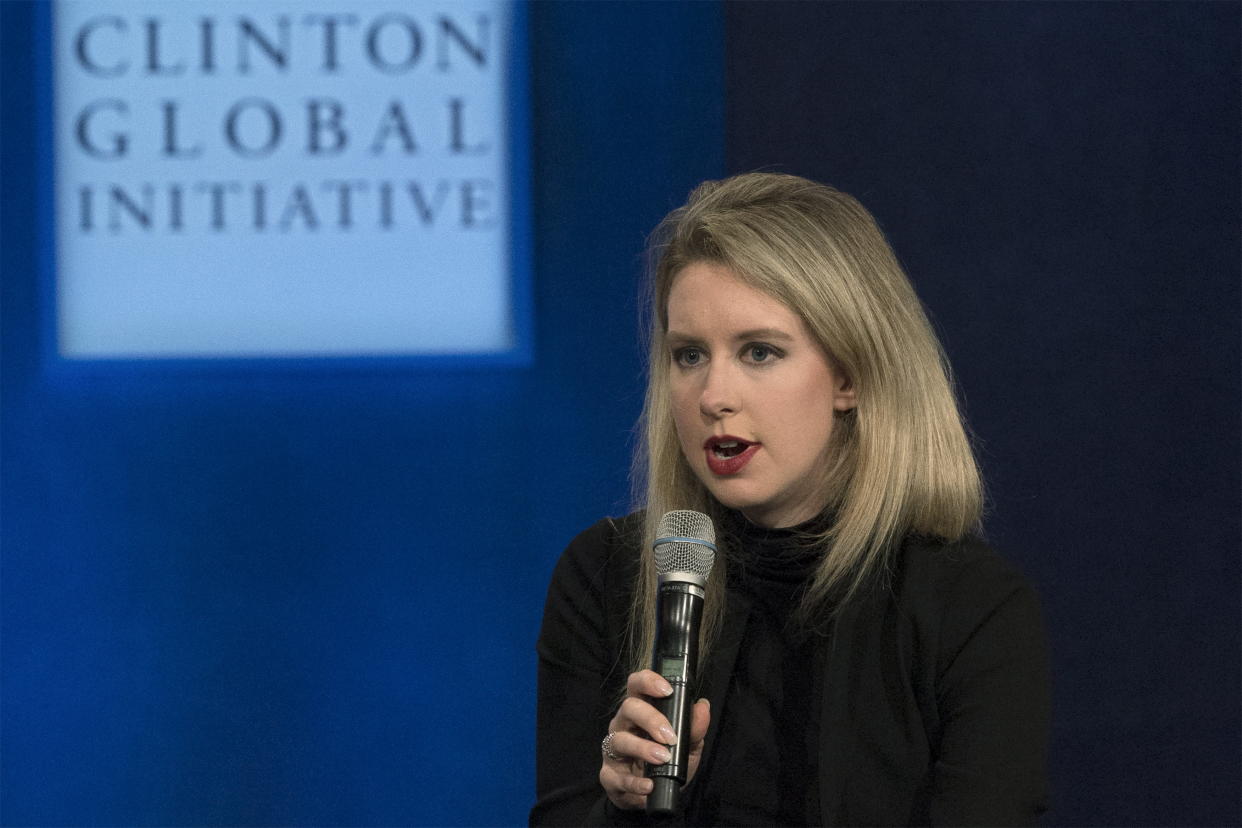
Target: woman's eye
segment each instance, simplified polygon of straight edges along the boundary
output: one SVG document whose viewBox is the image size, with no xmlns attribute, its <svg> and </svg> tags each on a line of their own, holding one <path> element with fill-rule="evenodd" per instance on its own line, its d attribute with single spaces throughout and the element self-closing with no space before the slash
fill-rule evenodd
<svg viewBox="0 0 1242 828">
<path fill-rule="evenodd" d="M 703 354 L 700 349 L 692 347 L 678 349 L 674 354 L 674 358 L 675 362 L 684 367 L 692 367 L 700 363 L 703 358 Z"/>
<path fill-rule="evenodd" d="M 774 348 L 761 344 L 754 344 L 746 347 L 745 352 L 745 356 L 748 361 L 756 363 L 760 363 L 770 361 L 779 355 Z"/>
</svg>

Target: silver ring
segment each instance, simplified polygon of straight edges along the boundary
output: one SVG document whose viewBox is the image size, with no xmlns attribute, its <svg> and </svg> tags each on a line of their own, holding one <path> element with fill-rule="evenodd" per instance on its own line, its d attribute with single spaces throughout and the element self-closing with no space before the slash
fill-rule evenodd
<svg viewBox="0 0 1242 828">
<path fill-rule="evenodd" d="M 601 744 L 601 749 L 604 756 L 613 761 L 625 761 L 625 757 L 614 752 L 612 748 L 613 743 L 616 732 L 609 732 L 604 738 Z"/>
</svg>

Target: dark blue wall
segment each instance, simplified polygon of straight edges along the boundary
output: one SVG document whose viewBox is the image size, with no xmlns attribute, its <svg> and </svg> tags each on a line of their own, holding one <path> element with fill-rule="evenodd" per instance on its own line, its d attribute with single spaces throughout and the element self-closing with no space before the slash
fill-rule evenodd
<svg viewBox="0 0 1242 828">
<path fill-rule="evenodd" d="M 35 205 L 50 185 L 36 173 L 37 106 L 31 3 L 0 2 L 3 115 L 3 485 L 1 786 L 4 824 L 518 824 L 533 797 L 534 643 L 550 568 L 569 537 L 604 513 L 626 510 L 631 429 L 642 399 L 635 302 L 644 234 L 699 181 L 723 169 L 722 21 L 715 4 L 536 4 L 532 8 L 536 360 L 530 368 L 447 371 L 326 370 L 51 372 L 40 361 L 39 236 Z"/>
<path fill-rule="evenodd" d="M 1035 580 L 1043 598 L 1052 645 L 1055 695 L 1050 825 L 1239 825 L 1240 748 L 1240 457 L 1240 167 L 1242 5 L 1231 3 L 952 3 L 813 4 L 733 3 L 726 5 L 727 163 L 731 172 L 770 167 L 807 175 L 851 191 L 876 213 L 934 316 L 956 370 L 991 489 L 990 538 Z"/>
</svg>

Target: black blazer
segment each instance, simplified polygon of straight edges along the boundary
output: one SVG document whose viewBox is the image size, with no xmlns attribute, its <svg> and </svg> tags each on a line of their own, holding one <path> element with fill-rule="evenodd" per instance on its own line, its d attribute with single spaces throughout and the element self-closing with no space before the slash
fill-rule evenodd
<svg viewBox="0 0 1242 828">
<path fill-rule="evenodd" d="M 895 556 L 891 576 L 851 602 L 833 621 L 825 642 L 818 787 L 822 820 L 829 825 L 1000 825 L 1033 823 L 1046 804 L 1046 749 L 1050 707 L 1046 650 L 1037 599 L 1027 582 L 983 543 L 972 538 L 952 544 L 911 536 Z M 557 564 L 549 589 L 538 647 L 537 801 L 530 815 L 531 825 L 643 824 L 645 816 L 612 808 L 599 786 L 600 744 L 623 691 L 629 660 L 625 648 L 626 625 L 638 559 L 640 520 L 635 516 L 600 521 L 573 540 Z M 715 687 L 726 687 L 749 606 L 731 592 L 723 630 L 706 668 Z M 687 822 L 712 809 L 695 798 L 702 784 L 687 786 Z M 713 751 L 715 727 L 709 729 L 700 774 L 710 774 Z M 711 696 L 713 722 L 719 721 L 726 699 Z"/>
</svg>

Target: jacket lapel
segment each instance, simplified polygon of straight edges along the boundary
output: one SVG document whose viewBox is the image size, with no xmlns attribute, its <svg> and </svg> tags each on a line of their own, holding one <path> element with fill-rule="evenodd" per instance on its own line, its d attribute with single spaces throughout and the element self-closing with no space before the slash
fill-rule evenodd
<svg viewBox="0 0 1242 828">
<path fill-rule="evenodd" d="M 705 741 L 703 760 L 703 766 L 709 765 L 715 752 L 716 735 L 722 722 L 732 674 L 750 613 L 752 600 L 750 596 L 737 592 L 729 592 L 721 632 L 713 647 L 705 675 L 706 682 L 702 687 L 702 693 L 711 703 L 711 721 Z"/>
</svg>

